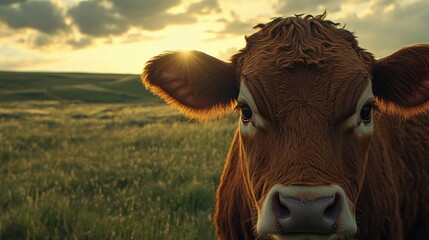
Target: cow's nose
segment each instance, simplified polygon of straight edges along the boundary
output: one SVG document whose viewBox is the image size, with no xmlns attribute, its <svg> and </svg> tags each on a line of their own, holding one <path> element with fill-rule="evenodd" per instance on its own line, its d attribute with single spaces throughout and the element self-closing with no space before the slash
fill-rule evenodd
<svg viewBox="0 0 429 240">
<path fill-rule="evenodd" d="M 301 233 L 324 234 L 329 234 L 335 232 L 337 223 L 336 223 L 341 207 L 340 198 L 336 193 L 326 196 L 314 196 L 312 197 L 296 195 L 287 195 L 287 193 L 280 193 L 279 191 L 277 202 L 275 199 L 274 207 L 277 207 L 278 211 L 278 222 L 281 228 L 281 232 L 285 234 L 288 233 Z"/>
</svg>

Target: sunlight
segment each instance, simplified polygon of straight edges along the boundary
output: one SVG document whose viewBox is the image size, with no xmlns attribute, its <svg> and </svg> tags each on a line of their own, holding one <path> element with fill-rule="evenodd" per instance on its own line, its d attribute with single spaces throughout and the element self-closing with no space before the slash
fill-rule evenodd
<svg viewBox="0 0 429 240">
<path fill-rule="evenodd" d="M 188 71 L 192 68 L 191 67 L 195 62 L 195 57 L 192 52 L 193 51 L 181 51 L 178 59 L 176 60 L 178 61 L 177 64 Z"/>
<path fill-rule="evenodd" d="M 186 61 L 190 56 L 191 58 L 192 52 L 188 50 L 185 51 L 182 51 L 180 55 L 182 56 L 180 57 L 184 60 L 182 61 Z"/>
</svg>

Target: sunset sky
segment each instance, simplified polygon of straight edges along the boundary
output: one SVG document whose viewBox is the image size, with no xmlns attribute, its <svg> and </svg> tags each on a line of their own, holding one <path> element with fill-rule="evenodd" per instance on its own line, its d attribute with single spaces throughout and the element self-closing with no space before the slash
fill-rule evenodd
<svg viewBox="0 0 429 240">
<path fill-rule="evenodd" d="M 330 20 L 346 25 L 346 29 L 355 32 L 361 47 L 365 48 L 374 53 L 376 57 L 382 57 L 404 46 L 419 43 L 429 43 L 429 1 L 424 0 L 198 0 L 41 0 L 0 0 L 0 70 L 39 71 L 128 73 L 139 74 L 147 60 L 151 57 L 168 50 L 188 50 L 195 49 L 226 60 L 234 53 L 245 45 L 244 36 L 252 34 L 252 27 L 258 23 L 270 21 L 271 17 L 290 16 L 296 13 L 320 14 L 326 9 Z"/>
</svg>

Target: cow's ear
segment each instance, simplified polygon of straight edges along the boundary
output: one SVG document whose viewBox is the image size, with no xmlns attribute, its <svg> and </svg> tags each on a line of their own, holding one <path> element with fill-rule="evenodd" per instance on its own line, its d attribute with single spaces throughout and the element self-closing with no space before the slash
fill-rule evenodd
<svg viewBox="0 0 429 240">
<path fill-rule="evenodd" d="M 403 48 L 392 54 L 375 62 L 373 69 L 373 92 L 381 103 L 383 109 L 393 113 L 399 114 L 403 116 L 409 116 L 420 113 L 429 111 L 429 43 L 422 45 L 416 45 L 409 47 Z"/>
<path fill-rule="evenodd" d="M 169 52 L 155 57 L 147 63 L 141 76 L 141 79 L 146 88 L 163 99 L 167 103 L 178 108 L 181 113 L 190 118 L 200 121 L 204 121 L 219 117 L 233 110 L 239 90 L 239 83 L 236 78 L 233 65 L 210 56 L 204 53 L 196 51 L 188 52 Z"/>
</svg>

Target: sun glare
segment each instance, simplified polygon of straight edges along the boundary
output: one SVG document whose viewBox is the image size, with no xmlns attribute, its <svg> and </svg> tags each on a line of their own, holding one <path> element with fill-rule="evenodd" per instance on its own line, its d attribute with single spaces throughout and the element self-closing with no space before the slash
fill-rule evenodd
<svg viewBox="0 0 429 240">
<path fill-rule="evenodd" d="M 195 63 L 194 54 L 193 56 L 192 51 L 182 51 L 180 52 L 180 56 L 177 60 L 179 65 L 181 65 L 183 68 L 190 69 L 190 65 L 191 66 Z"/>
<path fill-rule="evenodd" d="M 187 50 L 186 51 L 182 51 L 181 53 L 181 57 L 185 60 L 189 58 L 191 55 L 191 51 Z"/>
</svg>

